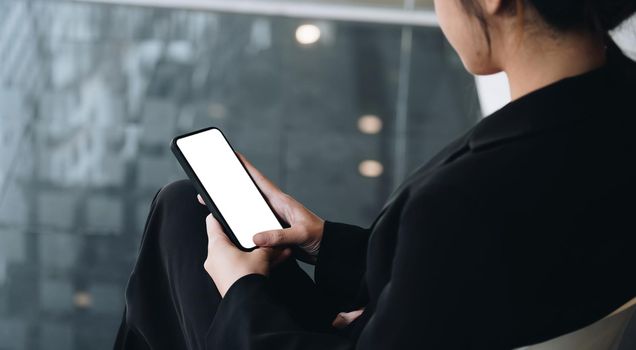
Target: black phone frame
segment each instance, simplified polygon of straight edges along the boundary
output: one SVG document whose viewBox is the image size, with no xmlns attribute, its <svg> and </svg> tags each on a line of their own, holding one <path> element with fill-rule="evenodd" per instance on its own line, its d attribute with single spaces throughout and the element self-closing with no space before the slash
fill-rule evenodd
<svg viewBox="0 0 636 350">
<path fill-rule="evenodd" d="M 240 243 L 210 196 L 205 189 L 200 180 L 183 154 L 176 143 L 179 139 L 187 137 L 214 129 L 219 131 L 219 132 L 231 149 L 235 156 L 266 203 L 276 218 L 283 228 L 290 226 L 278 216 L 262 191 L 256 183 L 231 144 L 223 132 L 218 128 L 213 126 L 201 129 L 177 136 L 173 138 L 170 144 L 170 148 L 188 177 L 192 182 L 196 190 L 202 197 L 208 209 L 221 225 L 225 233 L 228 237 L 237 247 L 243 251 L 249 252 L 258 248 L 258 246 L 250 248 L 243 247 Z"/>
</svg>

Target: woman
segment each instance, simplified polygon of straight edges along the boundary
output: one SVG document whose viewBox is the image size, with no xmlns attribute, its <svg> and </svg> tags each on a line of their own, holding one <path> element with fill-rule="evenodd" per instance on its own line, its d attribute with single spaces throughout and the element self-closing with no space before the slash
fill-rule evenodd
<svg viewBox="0 0 636 350">
<path fill-rule="evenodd" d="M 261 248 L 246 254 L 233 246 L 203 205 L 196 203 L 196 193 L 187 180 L 165 186 L 154 198 L 138 259 L 127 289 L 127 308 L 115 347 L 127 349 L 510 349 L 543 341 L 598 321 L 636 295 L 636 281 L 631 277 L 636 266 L 636 224 L 632 217 L 636 195 L 636 150 L 631 139 L 635 125 L 636 64 L 624 56 L 606 34 L 636 11 L 636 0 L 439 0 L 435 2 L 441 28 L 471 73 L 482 74 L 506 71 L 514 101 L 487 118 L 417 171 L 397 190 L 369 229 L 325 221 L 277 188 L 244 159 L 248 169 L 277 213 L 292 226 L 286 229 L 258 234 L 253 240 Z M 301 248 L 306 259 L 316 264 L 315 285 L 290 258 L 292 245 Z"/>
</svg>

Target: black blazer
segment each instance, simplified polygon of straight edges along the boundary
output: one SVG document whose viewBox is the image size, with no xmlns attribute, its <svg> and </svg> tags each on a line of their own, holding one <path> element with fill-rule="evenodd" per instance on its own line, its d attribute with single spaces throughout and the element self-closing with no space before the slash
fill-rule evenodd
<svg viewBox="0 0 636 350">
<path fill-rule="evenodd" d="M 600 319 L 636 295 L 636 220 L 634 215 L 636 152 L 634 142 L 636 110 L 636 65 L 611 44 L 607 65 L 594 71 L 556 83 L 518 99 L 481 122 L 417 171 L 397 190 L 369 229 L 327 222 L 316 268 L 316 285 L 344 309 L 366 306 L 364 314 L 349 327 L 349 336 L 309 331 L 301 328 L 267 293 L 266 277 L 253 274 L 242 278 L 229 290 L 208 333 L 209 348 L 265 349 L 509 349 L 539 342 L 582 327 Z"/>
</svg>

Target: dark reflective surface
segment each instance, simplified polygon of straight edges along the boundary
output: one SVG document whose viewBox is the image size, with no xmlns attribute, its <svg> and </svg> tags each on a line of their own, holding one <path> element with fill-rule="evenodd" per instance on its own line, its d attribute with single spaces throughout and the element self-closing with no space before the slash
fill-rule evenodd
<svg viewBox="0 0 636 350">
<path fill-rule="evenodd" d="M 476 121 L 479 109 L 473 82 L 437 29 L 414 28 L 412 50 L 407 52 L 401 41 L 404 27 L 291 19 L 57 2 L 1 1 L 0 6 L 0 262 L 0 349 L 110 349 L 123 306 L 124 287 L 133 263 L 151 197 L 162 185 L 184 176 L 167 145 L 175 134 L 212 125 L 222 128 L 235 146 L 281 187 L 326 219 L 368 226 L 386 198 L 403 177 Z M 298 26 L 305 23 L 317 24 L 322 33 L 318 43 L 301 46 L 294 37 Z M 364 134 L 358 126 L 361 115 L 376 115 L 383 124 L 378 134 Z M 378 128 L 372 117 L 367 132 Z"/>
</svg>

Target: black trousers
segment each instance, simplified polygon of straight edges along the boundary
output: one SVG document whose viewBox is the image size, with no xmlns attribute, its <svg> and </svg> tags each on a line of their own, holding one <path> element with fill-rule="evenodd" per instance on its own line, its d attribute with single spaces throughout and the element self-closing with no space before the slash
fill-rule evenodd
<svg viewBox="0 0 636 350">
<path fill-rule="evenodd" d="M 217 307 L 221 301 L 220 293 L 203 267 L 207 254 L 207 236 L 205 228 L 205 218 L 209 213 L 206 207 L 198 203 L 195 190 L 189 180 L 180 180 L 165 186 L 154 196 L 145 226 L 138 257 L 126 289 L 126 303 L 122 322 L 116 338 L 115 349 L 206 349 L 205 336 L 214 318 Z M 299 266 L 293 258 L 272 270 L 269 280 L 271 293 L 303 327 L 314 331 L 337 332 L 330 323 L 338 312 Z"/>
</svg>

